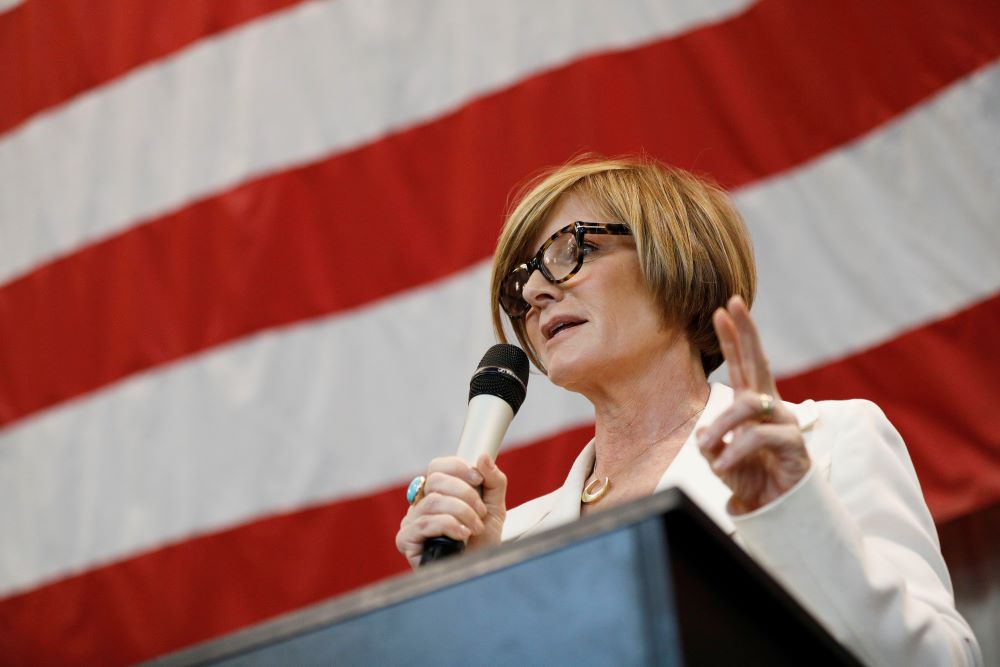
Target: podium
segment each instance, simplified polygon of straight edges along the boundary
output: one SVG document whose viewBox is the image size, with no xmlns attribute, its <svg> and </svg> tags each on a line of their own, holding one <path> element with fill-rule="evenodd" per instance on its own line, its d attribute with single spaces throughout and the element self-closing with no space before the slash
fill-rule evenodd
<svg viewBox="0 0 1000 667">
<path fill-rule="evenodd" d="M 499 665 L 861 665 L 848 651 L 831 638 L 819 624 L 678 489 L 670 490 L 595 514 L 574 523 L 509 544 L 434 563 L 416 571 L 153 661 L 157 665 Z"/>
</svg>

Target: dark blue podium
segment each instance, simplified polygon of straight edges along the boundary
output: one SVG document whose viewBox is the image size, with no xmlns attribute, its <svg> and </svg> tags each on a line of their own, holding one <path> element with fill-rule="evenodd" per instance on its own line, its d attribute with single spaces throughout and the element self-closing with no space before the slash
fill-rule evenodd
<svg viewBox="0 0 1000 667">
<path fill-rule="evenodd" d="M 680 491 L 672 489 L 515 543 L 447 560 L 351 594 L 153 661 L 157 665 L 519 665 L 856 665 L 860 664 Z"/>
</svg>

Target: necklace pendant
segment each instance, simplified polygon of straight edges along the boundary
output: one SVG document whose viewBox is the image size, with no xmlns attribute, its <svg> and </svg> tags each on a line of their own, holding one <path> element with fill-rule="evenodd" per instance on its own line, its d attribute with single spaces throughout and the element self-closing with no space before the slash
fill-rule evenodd
<svg viewBox="0 0 1000 667">
<path fill-rule="evenodd" d="M 610 488 L 610 480 L 607 476 L 602 479 L 597 477 L 585 486 L 581 494 L 581 501 L 585 504 L 596 502 L 606 495 Z"/>
</svg>

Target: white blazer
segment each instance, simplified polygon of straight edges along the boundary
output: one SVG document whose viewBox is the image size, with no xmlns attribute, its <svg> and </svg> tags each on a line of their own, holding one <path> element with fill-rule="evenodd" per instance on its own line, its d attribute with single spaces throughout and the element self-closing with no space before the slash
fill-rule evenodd
<svg viewBox="0 0 1000 667">
<path fill-rule="evenodd" d="M 914 469 L 901 438 L 877 406 L 864 400 L 785 403 L 798 419 L 813 465 L 803 480 L 774 502 L 749 514 L 733 517 L 726 511 L 730 490 L 711 470 L 694 441 L 696 428 L 709 424 L 733 402 L 733 389 L 713 382 L 709 400 L 692 433 L 657 484 L 657 491 L 674 486 L 682 488 L 715 522 L 780 582 L 839 640 L 867 664 L 883 666 L 982 665 L 981 651 L 966 621 L 956 612 L 949 574 L 942 557 L 934 524 L 924 501 Z M 580 492 L 595 463 L 593 441 L 581 451 L 561 488 L 509 511 L 503 529 L 503 541 L 514 540 L 576 520 L 580 515 Z"/>
</svg>

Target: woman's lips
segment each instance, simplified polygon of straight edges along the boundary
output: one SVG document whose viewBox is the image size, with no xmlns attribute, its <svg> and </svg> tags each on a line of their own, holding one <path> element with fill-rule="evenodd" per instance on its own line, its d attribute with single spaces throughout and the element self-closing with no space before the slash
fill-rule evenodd
<svg viewBox="0 0 1000 667">
<path fill-rule="evenodd" d="M 552 340 L 564 333 L 585 323 L 582 320 L 577 322 L 569 322 L 561 323 L 552 330 L 549 340 Z"/>
</svg>

